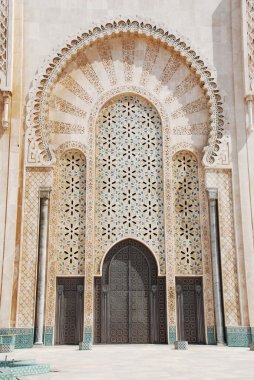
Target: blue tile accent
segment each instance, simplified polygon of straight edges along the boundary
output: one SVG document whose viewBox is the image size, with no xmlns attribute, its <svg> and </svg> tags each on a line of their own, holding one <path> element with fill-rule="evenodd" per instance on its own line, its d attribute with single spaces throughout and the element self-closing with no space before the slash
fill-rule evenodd
<svg viewBox="0 0 254 380">
<path fill-rule="evenodd" d="M 174 343 L 176 340 L 176 326 L 169 326 L 168 331 L 168 344 L 174 344 Z"/>
<path fill-rule="evenodd" d="M 34 329 L 32 328 L 3 328 L 5 329 L 0 329 L 0 335 L 11 335 L 11 334 L 15 335 L 15 348 L 18 349 L 25 348 L 29 348 L 33 347 L 34 337 Z"/>
<path fill-rule="evenodd" d="M 36 362 L 32 361 L 28 362 L 28 361 L 17 360 L 13 361 L 7 360 L 9 361 L 0 361 L 0 371 L 1 371 L 5 373 L 5 375 L 13 375 L 16 379 L 16 376 L 24 376 L 36 374 L 42 374 L 47 373 L 51 370 L 48 364 L 37 364 Z M 9 379 L 9 377 L 4 377 L 4 379 Z"/>
<path fill-rule="evenodd" d="M 15 335 L 0 335 L 0 353 L 11 352 L 14 350 L 15 344 Z"/>
<path fill-rule="evenodd" d="M 207 344 L 210 345 L 216 345 L 216 332 L 214 326 L 208 326 L 207 329 Z"/>
<path fill-rule="evenodd" d="M 0 373 L 0 380 L 13 380 L 15 379 L 13 374 L 4 372 L 5 373 Z M 5 370 L 8 372 L 9 372 L 9 370 Z"/>
<path fill-rule="evenodd" d="M 227 342 L 228 346 L 235 347 L 249 347 L 253 340 L 253 327 L 240 326 L 232 327 L 230 326 L 225 328 Z"/>
<path fill-rule="evenodd" d="M 251 335 L 252 343 L 254 343 L 254 327 L 251 327 Z"/>
<path fill-rule="evenodd" d="M 92 328 L 91 326 L 87 326 L 84 328 L 83 341 L 84 342 L 80 342 L 79 346 L 79 350 L 91 350 L 92 348 Z"/>
<path fill-rule="evenodd" d="M 52 346 L 53 344 L 53 327 L 51 326 L 45 326 L 44 329 L 44 345 L 47 346 Z"/>
</svg>

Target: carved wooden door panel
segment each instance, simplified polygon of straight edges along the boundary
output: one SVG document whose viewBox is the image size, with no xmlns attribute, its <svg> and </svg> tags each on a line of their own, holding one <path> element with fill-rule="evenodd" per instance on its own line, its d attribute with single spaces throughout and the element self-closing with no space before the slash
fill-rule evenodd
<svg viewBox="0 0 254 380">
<path fill-rule="evenodd" d="M 108 299 L 109 326 L 109 335 L 107 338 L 108 343 L 129 343 L 129 255 L 128 246 L 116 254 L 110 264 L 109 275 L 109 295 Z"/>
<path fill-rule="evenodd" d="M 107 310 L 109 327 L 108 331 L 107 342 L 112 343 L 150 343 L 150 319 L 149 296 L 150 286 L 149 269 L 148 264 L 142 252 L 130 246 L 126 246 L 116 253 L 109 266 L 108 312 Z"/>
<path fill-rule="evenodd" d="M 205 343 L 204 322 L 203 300 L 202 291 L 202 278 L 177 278 L 176 281 L 177 305 L 177 320 L 178 340 L 187 340 L 188 342 L 193 344 L 196 343 L 200 344 Z"/>
<path fill-rule="evenodd" d="M 147 261 L 144 255 L 134 247 L 130 247 L 129 259 L 130 265 L 129 284 L 129 301 L 130 305 L 129 312 L 130 330 L 129 343 L 150 343 L 150 317 L 149 300 L 150 286 L 149 269 Z"/>
<path fill-rule="evenodd" d="M 95 330 L 94 335 L 95 343 L 166 343 L 167 339 L 166 324 L 165 278 L 158 278 L 157 265 L 150 251 L 142 244 L 131 239 L 127 239 L 118 243 L 111 249 L 104 261 L 102 277 L 95 279 L 95 305 L 94 322 Z"/>
<path fill-rule="evenodd" d="M 57 299 L 56 322 L 56 344 L 78 344 L 82 340 L 83 324 L 83 314 L 84 306 L 83 308 L 84 292 L 84 282 L 83 278 L 58 278 L 57 285 Z"/>
</svg>

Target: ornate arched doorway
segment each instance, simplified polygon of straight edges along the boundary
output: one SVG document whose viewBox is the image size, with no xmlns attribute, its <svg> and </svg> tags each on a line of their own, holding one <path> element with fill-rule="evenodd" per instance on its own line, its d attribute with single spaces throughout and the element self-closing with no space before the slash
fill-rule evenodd
<svg viewBox="0 0 254 380">
<path fill-rule="evenodd" d="M 131 239 L 127 239 L 114 245 L 108 253 L 104 261 L 102 273 L 102 277 L 96 279 L 96 295 L 95 299 L 96 309 L 95 311 L 96 325 L 95 337 L 96 343 L 115 343 L 119 344 L 136 343 L 166 343 L 166 321 L 165 298 L 165 282 L 164 278 L 159 278 L 156 261 L 148 248 L 141 243 Z"/>
</svg>

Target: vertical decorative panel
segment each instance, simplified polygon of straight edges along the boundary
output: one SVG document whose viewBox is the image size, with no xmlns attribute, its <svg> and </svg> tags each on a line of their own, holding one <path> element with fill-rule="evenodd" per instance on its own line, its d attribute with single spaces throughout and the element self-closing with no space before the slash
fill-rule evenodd
<svg viewBox="0 0 254 380">
<path fill-rule="evenodd" d="M 36 274 L 37 266 L 38 244 L 39 218 L 39 189 L 42 187 L 50 187 L 51 183 L 51 170 L 47 168 L 43 169 L 32 168 L 26 170 L 24 205 L 23 241 L 21 258 L 19 290 L 18 302 L 17 321 L 17 327 L 33 327 L 34 323 L 35 296 L 36 288 Z"/>
<path fill-rule="evenodd" d="M 7 68 L 8 64 L 7 60 L 8 36 L 8 24 L 9 20 L 8 19 L 9 5 L 9 1 L 7 0 L 1 0 L 0 3 L 0 21 L 1 19 L 0 28 L 0 77 L 2 76 L 5 78 L 7 75 Z M 0 81 L 0 83 L 2 86 L 3 84 Z"/>
<path fill-rule="evenodd" d="M 196 158 L 191 152 L 185 151 L 180 151 L 175 154 L 173 158 L 173 189 L 174 225 L 175 253 L 175 258 L 176 274 L 202 274 L 202 252 L 201 239 L 200 216 L 199 190 L 198 167 L 198 163 Z"/>
<path fill-rule="evenodd" d="M 65 275 L 75 275 L 84 274 L 85 250 L 85 236 L 86 230 L 85 226 L 86 194 L 86 164 L 84 155 L 80 152 L 75 150 L 69 150 L 62 155 L 59 162 L 58 179 L 58 229 L 58 245 L 57 249 L 58 265 L 58 274 Z"/>
<path fill-rule="evenodd" d="M 126 95 L 117 98 L 108 103 L 100 113 L 97 124 L 97 155 L 96 176 L 97 180 L 96 197 L 96 210 L 95 233 L 96 245 L 95 270 L 98 274 L 102 257 L 113 244 L 123 238 L 132 237 L 142 241 L 154 252 L 160 265 L 161 274 L 165 274 L 163 190 L 161 120 L 156 110 L 146 101 L 136 96 Z"/>
</svg>

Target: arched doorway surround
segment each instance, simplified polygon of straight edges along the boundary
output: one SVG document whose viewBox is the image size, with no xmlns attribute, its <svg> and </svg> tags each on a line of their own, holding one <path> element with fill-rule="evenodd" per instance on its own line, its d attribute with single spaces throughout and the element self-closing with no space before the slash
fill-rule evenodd
<svg viewBox="0 0 254 380">
<path fill-rule="evenodd" d="M 172 148 L 176 143 L 189 144 L 201 151 L 202 146 L 195 147 L 195 141 L 207 141 L 208 146 L 200 156 L 206 166 L 216 166 L 220 159 L 219 149 L 223 140 L 223 113 L 221 99 L 211 71 L 197 53 L 175 33 L 170 33 L 164 28 L 153 26 L 146 22 L 117 19 L 113 22 L 79 35 L 72 39 L 57 52 L 46 59 L 31 87 L 28 98 L 26 123 L 25 164 L 28 169 L 25 180 L 27 193 L 30 185 L 29 178 L 35 187 L 34 195 L 39 184 L 31 178 L 39 176 L 42 184 L 52 186 L 52 167 L 55 161 L 55 151 L 60 144 L 83 141 L 87 148 L 87 226 L 85 260 L 86 286 L 84 326 L 84 347 L 90 347 L 93 335 L 93 290 L 94 276 L 100 276 L 94 270 L 94 239 L 95 149 L 94 131 L 98 113 L 105 102 L 122 92 L 135 93 L 145 97 L 148 92 L 160 103 L 167 112 L 160 115 L 163 121 L 163 142 L 165 196 L 167 209 L 165 223 L 166 257 L 174 257 L 173 246 L 170 242 L 171 233 L 169 221 L 172 194 L 170 189 Z M 27 217 L 24 221 L 24 231 L 20 280 L 22 291 L 19 295 L 17 305 L 17 327 L 33 327 L 33 313 L 35 280 L 33 276 L 36 254 L 36 234 L 32 233 L 31 226 L 35 225 L 38 218 L 30 197 L 26 197 L 24 203 Z M 174 264 L 173 260 L 167 260 L 167 297 L 169 330 L 168 334 L 175 340 L 175 303 Z M 51 307 L 47 307 L 45 322 L 52 337 L 54 314 Z M 207 325 L 213 330 L 214 321 L 212 308 L 209 307 Z M 230 320 L 230 324 L 237 324 L 235 313 L 228 312 L 234 315 Z M 49 251 L 50 263 L 49 268 L 54 266 L 54 259 Z M 206 277 L 210 278 L 210 268 L 207 264 Z M 203 257 L 210 257 L 209 252 Z M 225 248 L 229 253 L 232 249 Z M 199 139 L 193 139 L 197 134 Z M 49 288 L 53 289 L 51 281 Z"/>
<path fill-rule="evenodd" d="M 158 270 L 156 261 L 153 255 L 147 247 L 138 241 L 130 239 L 125 239 L 112 247 L 106 256 L 103 264 L 102 277 L 95 279 L 95 343 L 115 343 L 119 344 L 134 343 L 166 343 L 166 316 L 165 293 L 165 277 L 158 277 Z"/>
</svg>

